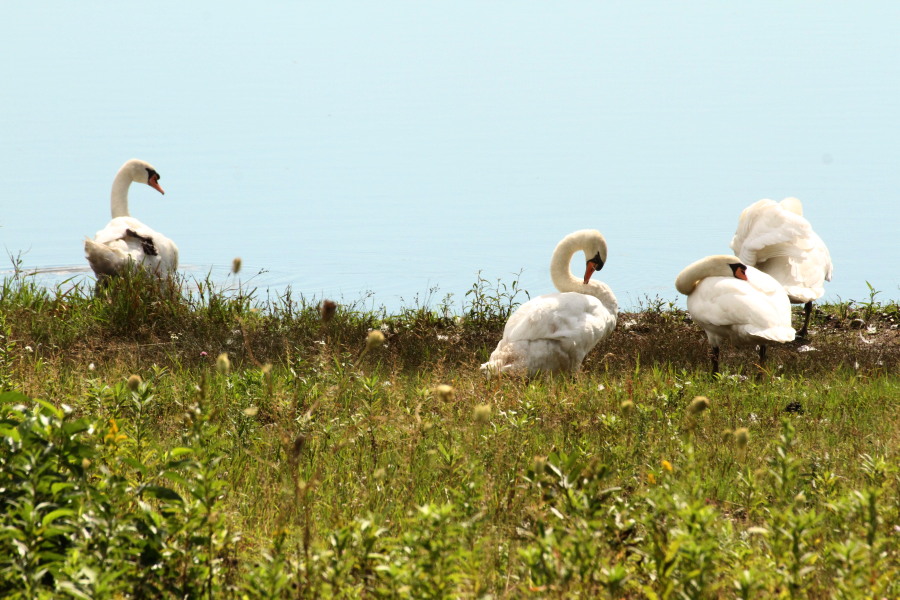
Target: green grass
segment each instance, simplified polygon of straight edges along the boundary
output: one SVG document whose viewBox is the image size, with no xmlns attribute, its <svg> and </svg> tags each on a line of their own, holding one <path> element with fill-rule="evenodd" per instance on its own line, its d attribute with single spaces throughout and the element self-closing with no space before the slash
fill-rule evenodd
<svg viewBox="0 0 900 600">
<path fill-rule="evenodd" d="M 847 598 L 900 596 L 900 376 L 900 312 L 896 303 L 846 302 L 817 308 L 808 352 L 794 345 L 771 349 L 764 376 L 758 378 L 752 350 L 726 350 L 721 378 L 709 376 L 705 337 L 683 311 L 660 299 L 648 299 L 638 312 L 622 314 L 613 337 L 593 351 L 578 376 L 485 380 L 477 368 L 494 347 L 510 311 L 527 296 L 515 285 L 479 281 L 457 307 L 448 298 L 435 309 L 418 304 L 395 313 L 341 305 L 331 321 L 322 322 L 316 302 L 290 295 L 261 298 L 256 290 L 221 290 L 204 279 L 161 286 L 139 275 L 115 281 L 98 296 L 74 283 L 44 290 L 20 274 L 0 282 L 0 592 L 4 597 L 143 598 L 523 598 Z M 367 333 L 372 328 L 385 332 L 387 345 L 364 351 Z M 690 409 L 696 395 L 708 398 L 707 410 Z M 216 360 L 226 352 L 230 369 Z"/>
</svg>

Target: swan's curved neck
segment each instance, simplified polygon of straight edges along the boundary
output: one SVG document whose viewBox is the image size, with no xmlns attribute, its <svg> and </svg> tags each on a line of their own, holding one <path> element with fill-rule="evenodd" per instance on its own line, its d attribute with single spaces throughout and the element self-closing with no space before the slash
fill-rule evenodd
<svg viewBox="0 0 900 600">
<path fill-rule="evenodd" d="M 580 245 L 579 241 L 571 238 L 566 238 L 558 244 L 552 256 L 550 267 L 551 278 L 554 285 L 560 292 L 584 292 L 586 287 L 583 282 L 583 278 L 579 279 L 574 276 L 570 269 L 571 260 L 574 254 L 580 249 Z"/>
<path fill-rule="evenodd" d="M 128 191 L 132 181 L 132 178 L 124 166 L 117 174 L 113 181 L 111 193 L 111 218 L 124 217 L 130 216 L 128 205 Z"/>
<path fill-rule="evenodd" d="M 681 271 L 677 277 L 675 283 L 675 287 L 681 294 L 690 295 L 694 290 L 700 281 L 707 277 L 725 277 L 734 275 L 728 265 L 742 262 L 736 256 L 726 255 L 716 255 L 703 258 L 693 263 Z"/>
</svg>

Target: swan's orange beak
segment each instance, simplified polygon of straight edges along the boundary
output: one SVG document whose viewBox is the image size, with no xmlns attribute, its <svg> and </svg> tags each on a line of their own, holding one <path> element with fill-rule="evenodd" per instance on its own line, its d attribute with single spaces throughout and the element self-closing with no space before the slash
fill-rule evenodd
<svg viewBox="0 0 900 600">
<path fill-rule="evenodd" d="M 745 281 L 749 281 L 748 280 L 746 273 L 746 269 L 742 267 L 738 267 L 735 271 L 734 275 L 737 278 Z"/>
<path fill-rule="evenodd" d="M 588 284 L 591 277 L 593 273 L 596 269 L 594 264 L 592 261 L 588 261 L 586 265 L 586 269 L 584 277 L 584 285 Z"/>
<path fill-rule="evenodd" d="M 151 176 L 148 182 L 149 186 L 155 189 L 164 195 L 165 193 L 158 182 L 159 177 L 158 176 Z"/>
</svg>

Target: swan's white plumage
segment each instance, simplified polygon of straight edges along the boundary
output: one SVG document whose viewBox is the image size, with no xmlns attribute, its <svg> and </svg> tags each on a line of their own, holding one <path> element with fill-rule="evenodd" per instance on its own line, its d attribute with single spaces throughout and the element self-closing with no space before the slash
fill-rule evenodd
<svg viewBox="0 0 900 600">
<path fill-rule="evenodd" d="M 802 215 L 802 205 L 797 198 L 787 198 L 779 203 L 769 199 L 760 200 L 743 210 L 740 216 L 738 226 L 731 243 L 731 248 L 743 263 L 768 273 L 783 285 L 792 303 L 808 303 L 824 295 L 824 282 L 832 279 L 833 267 L 829 252 L 823 241 L 812 229 L 811 225 Z"/>
<path fill-rule="evenodd" d="M 555 285 L 561 292 L 536 297 L 521 305 L 510 318 L 505 326 L 503 336 L 490 358 L 480 369 L 488 374 L 513 372 L 522 373 L 577 371 L 589 351 L 614 331 L 617 317 L 617 301 L 610 288 L 602 282 L 590 281 L 586 283 L 575 278 L 569 270 L 568 264 L 575 251 L 584 250 L 589 262 L 596 256 L 600 257 L 600 267 L 606 261 L 606 244 L 601 234 L 594 230 L 582 230 L 569 235 L 556 247 L 551 264 L 551 274 Z"/>
<path fill-rule="evenodd" d="M 712 350 L 712 371 L 718 371 L 719 346 L 726 340 L 738 346 L 760 345 L 760 362 L 764 361 L 766 344 L 774 342 L 788 342 L 794 340 L 795 332 L 791 325 L 790 301 L 782 285 L 772 277 L 757 269 L 745 265 L 734 255 L 713 255 L 697 261 L 684 269 L 675 280 L 676 289 L 687 296 L 687 306 L 692 318 L 705 332 Z"/>
<path fill-rule="evenodd" d="M 144 161 L 133 159 L 126 162 L 119 170 L 114 180 L 111 195 L 111 206 L 112 220 L 92 239 L 85 239 L 85 255 L 92 269 L 99 278 L 115 275 L 136 265 L 161 276 L 170 276 L 178 267 L 178 248 L 170 239 L 130 216 L 128 210 L 128 190 L 132 181 L 148 184 L 161 192 L 158 182 L 159 176 L 153 167 Z"/>
</svg>

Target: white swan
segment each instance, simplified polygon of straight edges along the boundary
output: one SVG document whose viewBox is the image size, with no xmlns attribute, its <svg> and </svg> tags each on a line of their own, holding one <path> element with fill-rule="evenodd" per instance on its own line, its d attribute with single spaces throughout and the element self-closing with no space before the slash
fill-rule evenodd
<svg viewBox="0 0 900 600">
<path fill-rule="evenodd" d="M 116 275 L 133 265 L 140 266 L 160 276 L 168 276 L 178 268 L 178 250 L 174 242 L 130 216 L 128 208 L 128 191 L 132 182 L 144 183 L 164 194 L 163 190 L 159 184 L 160 175 L 151 165 L 141 160 L 133 159 L 126 162 L 119 170 L 114 179 L 111 194 L 111 221 L 91 239 L 84 240 L 86 257 L 100 284 L 106 277 Z"/>
<path fill-rule="evenodd" d="M 766 343 L 793 341 L 795 333 L 791 325 L 790 301 L 782 285 L 772 277 L 755 268 L 744 265 L 735 255 L 713 255 L 692 263 L 679 274 L 675 283 L 676 289 L 687 296 L 687 307 L 693 319 L 706 333 L 711 348 L 712 373 L 719 371 L 719 347 L 726 339 L 739 346 L 759 345 L 759 357 L 761 366 L 766 360 Z"/>
<path fill-rule="evenodd" d="M 805 320 L 802 328 L 798 333 L 798 338 L 806 338 L 813 302 L 824 294 L 824 282 L 832 279 L 833 267 L 829 252 L 823 241 L 812 229 L 811 225 L 802 215 L 802 203 L 796 198 L 791 197 L 777 203 L 769 199 L 760 200 L 743 210 L 740 216 L 737 229 L 731 243 L 731 248 L 742 262 L 769 274 L 783 285 L 792 304 L 804 304 Z"/>
<path fill-rule="evenodd" d="M 488 375 L 505 372 L 527 373 L 573 371 L 578 371 L 586 355 L 596 344 L 611 334 L 615 327 L 617 316 L 617 301 L 611 289 L 603 282 L 590 281 L 592 273 L 603 268 L 607 255 L 607 247 L 604 237 L 597 230 L 579 230 L 565 237 L 557 246 L 552 255 L 550 270 L 553 283 L 561 293 L 548 294 L 531 299 L 516 310 L 505 325 L 503 336 L 487 362 L 481 365 L 481 370 Z M 580 280 L 571 273 L 569 266 L 572 256 L 578 251 L 584 251 L 587 260 L 585 276 Z"/>
</svg>

